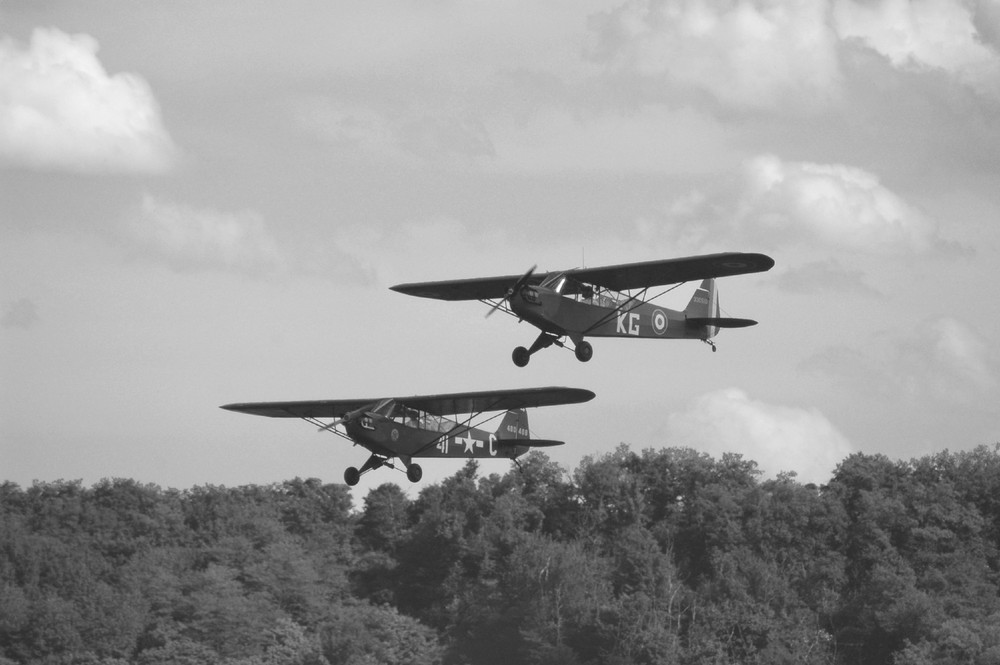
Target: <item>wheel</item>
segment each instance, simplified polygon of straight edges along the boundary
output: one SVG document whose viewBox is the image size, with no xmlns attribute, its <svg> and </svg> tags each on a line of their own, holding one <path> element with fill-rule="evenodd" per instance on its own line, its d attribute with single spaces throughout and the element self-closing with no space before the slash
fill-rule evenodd
<svg viewBox="0 0 1000 665">
<path fill-rule="evenodd" d="M 593 349 L 591 344 L 585 341 L 581 341 L 575 348 L 575 354 L 577 359 L 582 362 L 587 362 L 593 357 Z"/>
<path fill-rule="evenodd" d="M 419 465 L 414 463 L 407 467 L 406 473 L 408 480 L 414 483 L 418 482 L 422 477 L 422 470 Z"/>
<path fill-rule="evenodd" d="M 344 474 L 344 478 L 345 482 L 348 486 L 356 486 L 360 479 L 360 473 L 358 469 L 354 467 L 350 467 L 345 470 Z"/>
<path fill-rule="evenodd" d="M 512 354 L 512 359 L 515 365 L 519 367 L 523 367 L 527 365 L 530 359 L 530 354 L 526 348 L 520 346 L 515 348 Z"/>
</svg>

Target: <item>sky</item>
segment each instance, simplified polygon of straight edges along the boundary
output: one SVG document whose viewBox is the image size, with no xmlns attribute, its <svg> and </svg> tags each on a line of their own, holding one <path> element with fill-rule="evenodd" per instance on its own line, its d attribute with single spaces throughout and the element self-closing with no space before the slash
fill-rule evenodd
<svg viewBox="0 0 1000 665">
<path fill-rule="evenodd" d="M 349 398 L 562 385 L 594 390 L 593 402 L 531 411 L 532 435 L 568 442 L 545 452 L 568 471 L 625 443 L 635 450 L 688 446 L 717 457 L 733 451 L 757 462 L 766 477 L 794 471 L 801 482 L 826 482 L 841 459 L 858 451 L 902 460 L 1000 442 L 1000 307 L 1000 0 L 588 0 L 328 3 L 316 0 L 0 1 L 0 479 L 17 483 L 126 477 L 166 487 L 265 484 L 302 476 L 340 483 L 344 467 L 361 465 L 368 453 L 298 421 L 259 418 L 218 409 L 230 402 Z M 763 252 L 777 262 L 770 272 L 718 280 L 723 312 L 760 321 L 754 328 L 721 331 L 717 353 L 696 340 L 596 340 L 589 364 L 556 347 L 540 352 L 523 370 L 511 364 L 510 350 L 533 341 L 537 331 L 480 305 L 419 299 L 389 291 L 392 284 L 643 261 L 723 251 Z M 401 474 L 380 470 L 353 490 L 357 505 L 371 487 L 391 480 L 413 491 Z M 423 485 L 460 470 L 460 460 L 425 461 Z M 658 301 L 681 309 L 695 287 L 686 283 Z M 509 461 L 483 461 L 480 473 L 506 473 Z"/>
</svg>

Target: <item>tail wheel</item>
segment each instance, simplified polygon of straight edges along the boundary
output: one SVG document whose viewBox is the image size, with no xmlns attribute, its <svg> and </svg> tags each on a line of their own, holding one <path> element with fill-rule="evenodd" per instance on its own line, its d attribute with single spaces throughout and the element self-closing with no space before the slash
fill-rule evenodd
<svg viewBox="0 0 1000 665">
<path fill-rule="evenodd" d="M 419 481 L 422 477 L 422 470 L 419 465 L 414 463 L 407 467 L 406 474 L 409 481 L 415 483 Z"/>
<path fill-rule="evenodd" d="M 515 365 L 519 367 L 523 367 L 527 365 L 530 359 L 530 354 L 525 347 L 520 346 L 515 348 L 512 354 L 512 359 Z"/>
<path fill-rule="evenodd" d="M 585 341 L 582 341 L 576 345 L 575 354 L 577 359 L 582 362 L 588 362 L 593 356 L 593 349 L 591 344 Z"/>
<path fill-rule="evenodd" d="M 358 469 L 354 467 L 350 467 L 345 470 L 344 474 L 344 478 L 345 482 L 348 486 L 353 486 L 357 485 L 360 479 L 360 473 Z"/>
</svg>

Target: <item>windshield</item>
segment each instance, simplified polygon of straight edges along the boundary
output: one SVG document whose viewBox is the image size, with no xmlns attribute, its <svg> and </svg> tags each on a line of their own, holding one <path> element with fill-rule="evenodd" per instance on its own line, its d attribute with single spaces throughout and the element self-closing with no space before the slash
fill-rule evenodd
<svg viewBox="0 0 1000 665">
<path fill-rule="evenodd" d="M 591 300 L 594 296 L 594 287 L 578 280 L 563 273 L 559 273 L 544 281 L 540 286 L 550 289 L 558 294 L 571 297 L 575 296 L 581 300 Z"/>
</svg>

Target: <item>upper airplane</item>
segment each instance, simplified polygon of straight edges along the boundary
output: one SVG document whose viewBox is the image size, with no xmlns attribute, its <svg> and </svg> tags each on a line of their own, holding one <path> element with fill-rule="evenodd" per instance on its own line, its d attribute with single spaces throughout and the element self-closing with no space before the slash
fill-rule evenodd
<svg viewBox="0 0 1000 665">
<path fill-rule="evenodd" d="M 700 339 L 716 350 L 713 338 L 721 328 L 735 328 L 756 325 L 752 319 L 721 317 L 714 279 L 720 277 L 768 271 L 775 261 L 762 253 L 723 253 L 535 274 L 535 266 L 524 274 L 493 277 L 399 284 L 390 289 L 408 295 L 452 301 L 479 300 L 491 306 L 487 316 L 499 309 L 542 330 L 530 348 L 516 347 L 512 355 L 513 362 L 520 367 L 525 366 L 535 352 L 553 345 L 564 347 L 566 337 L 572 342 L 578 360 L 585 362 L 593 357 L 593 347 L 584 337 L 619 337 L 681 339 Z M 703 280 L 685 309 L 679 312 L 650 302 L 677 286 L 649 296 L 650 287 L 679 284 L 695 280 Z"/>
</svg>

